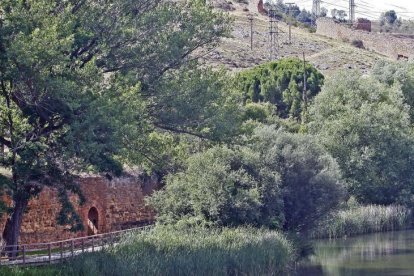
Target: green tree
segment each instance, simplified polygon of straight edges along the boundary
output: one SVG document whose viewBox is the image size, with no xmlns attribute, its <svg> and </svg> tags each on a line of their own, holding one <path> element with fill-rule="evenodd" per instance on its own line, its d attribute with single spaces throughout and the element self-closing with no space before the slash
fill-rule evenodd
<svg viewBox="0 0 414 276">
<path fill-rule="evenodd" d="M 245 101 L 258 102 L 269 102 L 275 104 L 277 109 L 278 115 L 283 118 L 292 117 L 298 119 L 302 113 L 304 79 L 303 62 L 296 58 L 288 58 L 276 62 L 272 62 L 241 72 L 236 79 L 236 87 L 244 93 Z M 306 65 L 307 85 L 307 95 L 308 99 L 312 99 L 320 90 L 324 80 L 323 75 L 316 70 L 313 66 L 307 63 Z"/>
<path fill-rule="evenodd" d="M 404 104 L 403 94 L 398 85 L 392 86 L 385 85 L 370 77 L 362 76 L 355 71 L 352 75 L 348 72 L 338 75 L 327 82 L 322 91 L 315 99 L 314 103 L 310 110 L 311 123 L 309 125 L 310 132 L 318 136 L 320 140 L 337 160 L 346 179 L 350 186 L 350 192 L 362 203 L 389 204 L 404 201 L 410 198 L 413 192 L 413 168 L 414 144 L 408 106 Z"/>
<path fill-rule="evenodd" d="M 219 39 L 229 31 L 228 18 L 206 6 L 201 0 L 174 2 L 169 1 L 117 0 L 108 2 L 39 0 L 33 1 L 4 0 L 0 2 L 0 144 L 5 153 L 0 161 L 0 165 L 10 171 L 11 177 L 0 175 L 2 190 L 7 191 L 13 201 L 4 235 L 8 245 L 17 244 L 23 214 L 30 199 L 39 194 L 45 185 L 57 188 L 62 202 L 62 210 L 58 218 L 60 224 L 72 224 L 75 231 L 81 227 L 81 222 L 68 198 L 68 191 L 79 194 L 79 200 L 83 200 L 76 182 L 76 175 L 82 171 L 122 173 L 122 163 L 158 163 L 153 156 L 161 160 L 174 142 L 171 134 L 186 132 L 212 139 L 217 138 L 218 128 L 224 130 L 223 107 L 218 104 L 224 101 L 208 70 L 203 73 L 189 63 L 218 43 Z M 192 110 L 191 120 L 179 123 L 186 111 L 181 110 L 189 107 L 196 96 L 200 104 Z M 186 78 L 183 88 L 177 85 L 177 79 L 185 74 Z M 164 115 L 169 110 L 175 110 L 174 121 Z M 223 124 L 219 127 L 214 124 L 216 120 Z M 200 83 L 191 81 L 192 75 Z M 203 96 L 198 93 L 212 93 Z"/>
<path fill-rule="evenodd" d="M 328 9 L 324 7 L 321 7 L 320 17 L 327 17 L 328 15 Z"/>
<path fill-rule="evenodd" d="M 165 189 L 157 192 L 148 200 L 155 208 L 159 216 L 158 221 L 162 223 L 176 223 L 182 221 L 190 221 L 200 223 L 210 223 L 222 226 L 236 226 L 245 224 L 275 228 L 306 234 L 311 229 L 325 216 L 341 202 L 345 189 L 338 166 L 322 146 L 318 145 L 312 137 L 298 134 L 289 134 L 271 127 L 260 127 L 246 142 L 249 146 L 235 149 L 231 149 L 224 147 L 216 147 L 195 155 L 189 158 L 186 169 L 182 172 L 171 175 L 167 178 Z"/>
<path fill-rule="evenodd" d="M 267 200 L 264 204 L 278 200 L 283 201 L 282 210 L 284 220 L 282 226 L 285 231 L 298 232 L 306 235 L 328 214 L 333 210 L 339 206 L 343 199 L 346 191 L 345 183 L 342 179 L 341 172 L 338 165 L 325 149 L 319 144 L 315 138 L 309 135 L 296 134 L 288 133 L 280 129 L 278 130 L 273 126 L 266 126 L 257 129 L 249 142 L 251 149 L 260 155 L 262 166 L 280 177 L 280 181 L 279 188 L 281 193 L 276 198 L 272 197 Z"/>
<path fill-rule="evenodd" d="M 400 85 L 404 98 L 405 103 L 410 106 L 410 112 L 411 122 L 414 123 L 414 62 L 397 62 L 381 61 L 374 65 L 372 72 L 372 76 L 378 80 L 382 83 L 386 84 L 391 87 L 395 85 Z"/>
<path fill-rule="evenodd" d="M 157 211 L 159 222 L 176 222 L 188 218 L 196 221 L 207 222 L 223 226 L 234 226 L 242 224 L 251 224 L 258 225 L 261 217 L 260 212 L 261 205 L 260 194 L 261 179 L 258 166 L 259 160 L 257 155 L 249 151 L 239 151 L 217 146 L 202 153 L 196 154 L 188 159 L 186 171 L 171 175 L 167 178 L 165 190 L 157 192 L 148 200 Z M 267 193 L 276 195 L 277 185 L 269 185 L 270 189 Z"/>
<path fill-rule="evenodd" d="M 396 22 L 398 18 L 397 13 L 393 10 L 389 10 L 381 15 L 380 20 L 381 24 L 387 23 L 386 24 L 392 25 Z"/>
<path fill-rule="evenodd" d="M 338 10 L 337 13 L 338 19 L 342 21 L 345 21 L 345 19 L 348 15 L 345 10 Z"/>
</svg>

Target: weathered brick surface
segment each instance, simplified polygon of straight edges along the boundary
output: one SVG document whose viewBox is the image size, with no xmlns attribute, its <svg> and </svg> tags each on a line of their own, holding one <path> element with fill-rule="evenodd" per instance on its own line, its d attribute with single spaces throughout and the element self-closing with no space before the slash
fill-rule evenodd
<svg viewBox="0 0 414 276">
<path fill-rule="evenodd" d="M 402 35 L 398 36 L 390 34 L 378 33 L 374 33 L 362 30 L 356 30 L 345 25 L 340 24 L 329 18 L 319 18 L 317 21 L 317 34 L 340 40 L 346 40 L 350 41 L 355 40 L 359 40 L 363 41 L 364 47 L 389 57 L 393 59 L 397 59 L 402 56 L 408 59 L 414 59 L 414 39 L 411 37 Z"/>
<path fill-rule="evenodd" d="M 86 198 L 85 204 L 81 206 L 76 204 L 78 213 L 81 217 L 85 227 L 85 231 L 74 233 L 69 231 L 69 227 L 57 225 L 56 218 L 61 206 L 57 197 L 57 192 L 49 188 L 45 188 L 38 197 L 30 201 L 28 210 L 25 214 L 23 219 L 21 231 L 21 243 L 31 243 L 53 241 L 83 236 L 87 235 L 87 223 L 88 213 L 91 208 L 95 207 L 98 212 L 98 219 L 97 226 L 99 233 L 109 232 L 150 223 L 154 218 L 154 212 L 145 205 L 144 198 L 158 187 L 158 179 L 149 177 L 140 176 L 136 177 L 131 177 L 117 178 L 110 181 L 102 177 L 85 177 L 80 180 L 81 189 Z M 0 222 L 0 230 L 4 229 L 6 217 L 3 217 Z M 72 202 L 77 203 L 77 197 L 71 195 Z"/>
</svg>

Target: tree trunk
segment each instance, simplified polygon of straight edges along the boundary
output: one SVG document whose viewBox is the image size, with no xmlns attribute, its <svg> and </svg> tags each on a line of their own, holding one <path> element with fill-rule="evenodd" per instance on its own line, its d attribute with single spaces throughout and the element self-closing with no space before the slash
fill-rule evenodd
<svg viewBox="0 0 414 276">
<path fill-rule="evenodd" d="M 28 204 L 28 200 L 18 200 L 15 205 L 11 218 L 7 220 L 6 226 L 5 227 L 3 236 L 6 243 L 6 250 L 8 253 L 9 257 L 16 257 L 18 253 L 18 242 L 20 233 L 20 229 L 23 216 L 25 210 Z"/>
</svg>

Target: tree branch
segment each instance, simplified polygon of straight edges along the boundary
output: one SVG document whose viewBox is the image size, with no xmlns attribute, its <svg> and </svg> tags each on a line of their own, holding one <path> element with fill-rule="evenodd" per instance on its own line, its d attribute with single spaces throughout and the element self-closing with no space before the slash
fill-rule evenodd
<svg viewBox="0 0 414 276">
<path fill-rule="evenodd" d="M 8 140 L 3 137 L 0 136 L 0 143 L 8 147 L 9 148 L 11 148 L 11 141 Z"/>
<path fill-rule="evenodd" d="M 186 130 L 180 129 L 175 128 L 170 126 L 166 126 L 158 123 L 153 123 L 154 126 L 161 129 L 176 133 L 185 134 L 191 135 L 199 138 L 205 140 L 211 140 L 210 138 L 201 134 Z"/>
</svg>

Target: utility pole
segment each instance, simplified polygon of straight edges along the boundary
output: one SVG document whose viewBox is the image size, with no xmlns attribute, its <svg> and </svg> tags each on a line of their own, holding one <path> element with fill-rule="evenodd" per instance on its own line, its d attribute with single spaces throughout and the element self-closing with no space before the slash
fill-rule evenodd
<svg viewBox="0 0 414 276">
<path fill-rule="evenodd" d="M 288 5 L 288 14 L 290 17 L 291 13 L 290 15 L 292 5 L 296 4 L 293 2 L 288 2 L 290 3 L 285 3 L 285 5 Z M 291 44 L 291 24 L 292 26 L 291 22 L 291 18 L 289 18 L 289 23 L 288 21 L 289 29 L 289 44 Z"/>
<path fill-rule="evenodd" d="M 278 23 L 276 19 L 276 10 L 269 10 L 269 55 L 270 61 L 272 61 L 277 58 L 279 47 L 278 37 L 279 33 L 278 27 Z"/>
<path fill-rule="evenodd" d="M 303 93 L 302 98 L 303 96 L 303 104 L 302 119 L 302 123 L 305 123 L 306 120 L 305 119 L 307 112 L 308 99 L 307 94 L 307 78 L 306 67 L 306 63 L 305 52 L 303 52 L 303 64 L 304 76 Z"/>
<path fill-rule="evenodd" d="M 349 0 L 349 19 L 351 24 L 355 22 L 355 9 L 356 5 L 355 4 L 355 0 Z"/>
<path fill-rule="evenodd" d="M 250 22 L 250 49 L 253 50 L 253 21 L 254 19 L 252 14 L 249 14 L 248 18 Z"/>
</svg>

